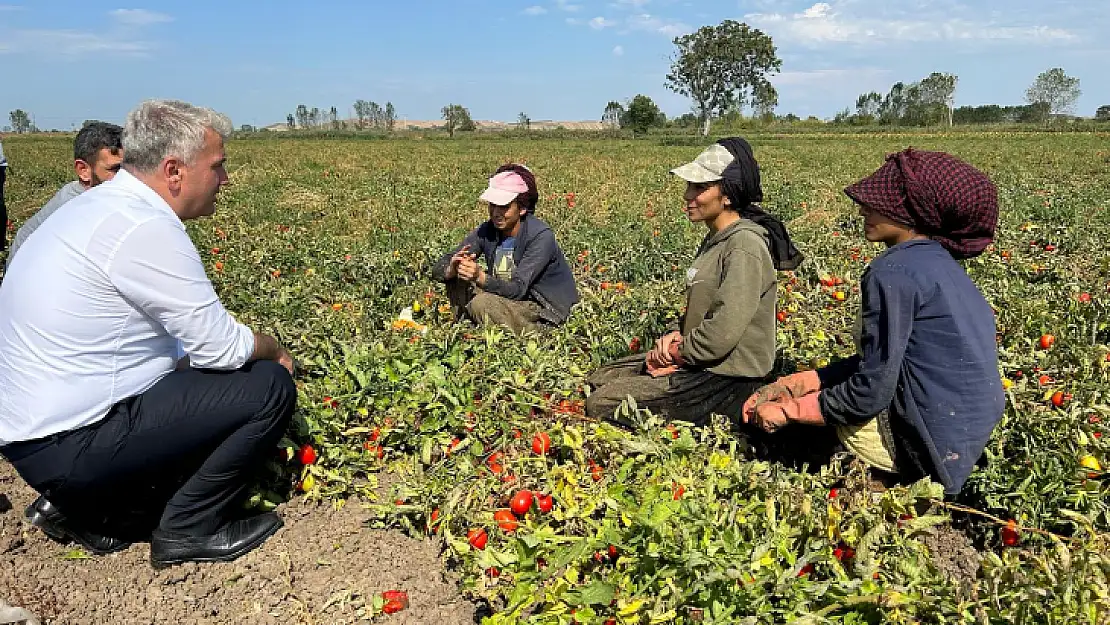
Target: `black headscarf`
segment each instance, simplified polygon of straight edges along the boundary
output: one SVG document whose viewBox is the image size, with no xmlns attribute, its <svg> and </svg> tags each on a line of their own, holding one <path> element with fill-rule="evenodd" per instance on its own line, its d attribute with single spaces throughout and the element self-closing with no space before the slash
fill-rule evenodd
<svg viewBox="0 0 1110 625">
<path fill-rule="evenodd" d="M 722 173 L 722 190 L 731 202 L 731 208 L 738 211 L 741 216 L 762 226 L 769 234 L 769 250 L 776 269 L 785 271 L 797 268 L 805 258 L 793 244 L 785 226 L 781 221 L 755 204 L 763 200 L 759 168 L 749 144 L 745 139 L 737 137 L 722 138 L 716 143 L 727 149 L 735 158 Z"/>
</svg>

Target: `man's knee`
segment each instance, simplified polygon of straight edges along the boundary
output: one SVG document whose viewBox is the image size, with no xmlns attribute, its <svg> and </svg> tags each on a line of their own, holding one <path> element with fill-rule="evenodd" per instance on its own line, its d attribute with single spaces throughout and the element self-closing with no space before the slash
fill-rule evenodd
<svg viewBox="0 0 1110 625">
<path fill-rule="evenodd" d="M 263 412 L 275 418 L 286 420 L 290 418 L 296 406 L 297 396 L 297 389 L 291 375 L 285 367 L 274 361 L 264 360 L 249 364 L 249 392 L 263 401 L 264 408 Z"/>
<path fill-rule="evenodd" d="M 477 321 L 482 322 L 488 320 L 498 322 L 501 315 L 497 313 L 504 308 L 499 296 L 486 292 L 482 292 L 475 295 L 467 305 L 467 310 L 471 317 Z"/>
</svg>

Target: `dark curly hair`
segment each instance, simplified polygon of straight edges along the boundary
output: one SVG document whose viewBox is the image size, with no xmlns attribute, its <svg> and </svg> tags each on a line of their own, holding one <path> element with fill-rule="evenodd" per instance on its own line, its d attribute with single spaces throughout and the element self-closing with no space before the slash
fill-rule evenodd
<svg viewBox="0 0 1110 625">
<path fill-rule="evenodd" d="M 535 175 L 525 165 L 514 163 L 508 163 L 497 168 L 493 175 L 508 171 L 519 174 L 529 189 L 525 192 L 521 193 L 517 196 L 518 207 L 522 210 L 527 210 L 529 214 L 534 213 L 538 202 L 539 196 Z"/>
</svg>

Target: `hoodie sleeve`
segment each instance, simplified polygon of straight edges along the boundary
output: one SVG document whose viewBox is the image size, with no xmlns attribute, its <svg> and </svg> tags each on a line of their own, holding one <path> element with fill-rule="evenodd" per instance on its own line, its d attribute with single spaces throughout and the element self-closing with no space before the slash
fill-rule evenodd
<svg viewBox="0 0 1110 625">
<path fill-rule="evenodd" d="M 918 289 L 909 277 L 894 271 L 871 271 L 862 285 L 863 330 L 861 337 L 861 352 L 858 359 L 850 359 L 846 364 L 856 363 L 857 368 L 846 380 L 822 391 L 819 397 L 821 413 L 829 424 L 848 424 L 865 422 L 889 407 L 895 395 L 918 303 Z"/>
<path fill-rule="evenodd" d="M 489 273 L 487 275 L 485 290 L 508 299 L 517 301 L 526 299 L 529 290 L 532 285 L 542 274 L 551 261 L 558 248 L 553 232 L 549 229 L 545 228 L 534 237 L 527 241 L 521 257 L 517 263 L 511 280 L 503 280 Z"/>
<path fill-rule="evenodd" d="M 722 271 L 721 284 L 709 309 L 711 314 L 685 336 L 679 350 L 686 365 L 705 367 L 716 365 L 726 358 L 738 345 L 760 304 L 765 259 L 738 245 L 727 253 Z"/>
<path fill-rule="evenodd" d="M 478 228 L 474 228 L 457 247 L 443 255 L 437 263 L 433 266 L 431 271 L 433 279 L 439 282 L 446 282 L 447 280 L 445 273 L 449 266 L 452 256 L 465 246 L 470 245 L 470 252 L 481 254 L 481 245 L 478 233 Z"/>
</svg>

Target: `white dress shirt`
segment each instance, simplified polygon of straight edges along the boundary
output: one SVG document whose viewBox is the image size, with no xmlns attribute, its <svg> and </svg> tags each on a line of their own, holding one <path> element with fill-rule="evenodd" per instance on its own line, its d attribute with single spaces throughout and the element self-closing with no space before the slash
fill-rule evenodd
<svg viewBox="0 0 1110 625">
<path fill-rule="evenodd" d="M 158 194 L 124 169 L 113 178 L 66 203 L 27 239 L 0 284 L 0 445 L 71 430 L 102 420 L 115 403 L 142 393 L 172 371 L 181 353 L 189 355 L 192 367 L 233 371 L 246 363 L 255 350 L 252 330 L 233 319 L 216 294 L 197 251 L 179 218 Z"/>
</svg>

